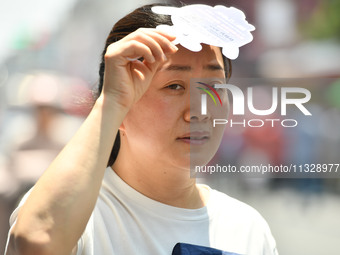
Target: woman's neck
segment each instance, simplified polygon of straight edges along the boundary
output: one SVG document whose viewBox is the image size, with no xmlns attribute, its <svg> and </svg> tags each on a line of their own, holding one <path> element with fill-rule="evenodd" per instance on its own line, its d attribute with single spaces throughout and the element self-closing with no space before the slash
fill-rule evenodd
<svg viewBox="0 0 340 255">
<path fill-rule="evenodd" d="M 120 154 L 112 167 L 119 177 L 130 186 L 147 197 L 162 203 L 181 208 L 194 209 L 200 208 L 206 205 L 210 191 L 197 185 L 195 179 L 190 177 L 189 170 L 172 167 L 165 168 L 163 164 L 162 166 L 154 161 L 149 162 L 145 158 L 141 159 L 134 157 L 128 159 L 124 159 L 124 155 L 120 153 Z"/>
</svg>

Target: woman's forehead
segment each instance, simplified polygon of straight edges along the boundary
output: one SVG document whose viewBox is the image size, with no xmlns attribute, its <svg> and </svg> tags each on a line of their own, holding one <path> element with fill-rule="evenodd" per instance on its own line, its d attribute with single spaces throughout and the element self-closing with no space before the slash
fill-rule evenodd
<svg viewBox="0 0 340 255">
<path fill-rule="evenodd" d="M 168 59 L 163 65 L 159 67 L 158 71 L 189 71 L 189 72 L 198 70 L 213 71 L 219 71 L 219 70 L 224 72 L 224 67 L 223 58 L 220 49 L 217 47 L 208 45 L 204 45 L 201 51 L 197 52 L 193 52 L 181 46 L 177 47 L 180 49 L 176 53 L 168 57 Z"/>
<path fill-rule="evenodd" d="M 178 45 L 179 50 L 174 54 L 170 57 L 171 62 L 179 62 L 177 63 L 190 62 L 197 63 L 202 62 L 206 62 L 204 63 L 210 62 L 223 63 L 223 59 L 221 51 L 219 47 L 203 44 L 202 45 L 202 50 L 198 52 L 194 52 L 189 50 L 185 48 L 180 45 Z"/>
</svg>

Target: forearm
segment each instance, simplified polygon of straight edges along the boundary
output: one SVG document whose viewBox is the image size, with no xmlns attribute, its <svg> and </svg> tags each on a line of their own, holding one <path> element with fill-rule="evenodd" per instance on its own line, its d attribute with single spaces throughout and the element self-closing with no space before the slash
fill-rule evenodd
<svg viewBox="0 0 340 255">
<path fill-rule="evenodd" d="M 29 254 L 28 250 L 32 247 L 38 247 L 48 254 L 68 254 L 72 249 L 83 232 L 89 218 L 95 205 L 107 163 L 117 131 L 126 113 L 125 111 L 117 107 L 112 100 L 100 97 L 86 120 L 76 134 L 38 181 L 24 205 L 20 210 L 16 224 L 11 234 L 14 242 L 19 250 L 23 249 Z"/>
</svg>

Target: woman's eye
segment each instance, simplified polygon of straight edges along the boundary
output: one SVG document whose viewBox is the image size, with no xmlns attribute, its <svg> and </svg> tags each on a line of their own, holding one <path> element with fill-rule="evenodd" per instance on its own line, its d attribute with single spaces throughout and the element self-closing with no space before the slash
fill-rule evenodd
<svg viewBox="0 0 340 255">
<path fill-rule="evenodd" d="M 178 90 L 183 89 L 183 86 L 182 86 L 178 84 L 172 84 L 166 87 L 167 88 L 168 88 L 172 90 Z"/>
</svg>

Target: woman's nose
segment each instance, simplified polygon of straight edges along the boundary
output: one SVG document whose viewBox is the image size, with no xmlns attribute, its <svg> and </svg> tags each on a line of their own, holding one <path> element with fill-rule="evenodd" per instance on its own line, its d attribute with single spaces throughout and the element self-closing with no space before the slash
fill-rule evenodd
<svg viewBox="0 0 340 255">
<path fill-rule="evenodd" d="M 203 111 L 202 110 L 202 98 L 203 100 L 202 94 L 199 89 L 195 88 L 190 88 L 190 97 L 187 101 L 186 111 L 185 112 L 184 117 L 185 121 L 190 122 L 196 122 L 205 121 L 209 119 L 210 118 L 210 114 L 209 110 Z"/>
</svg>

